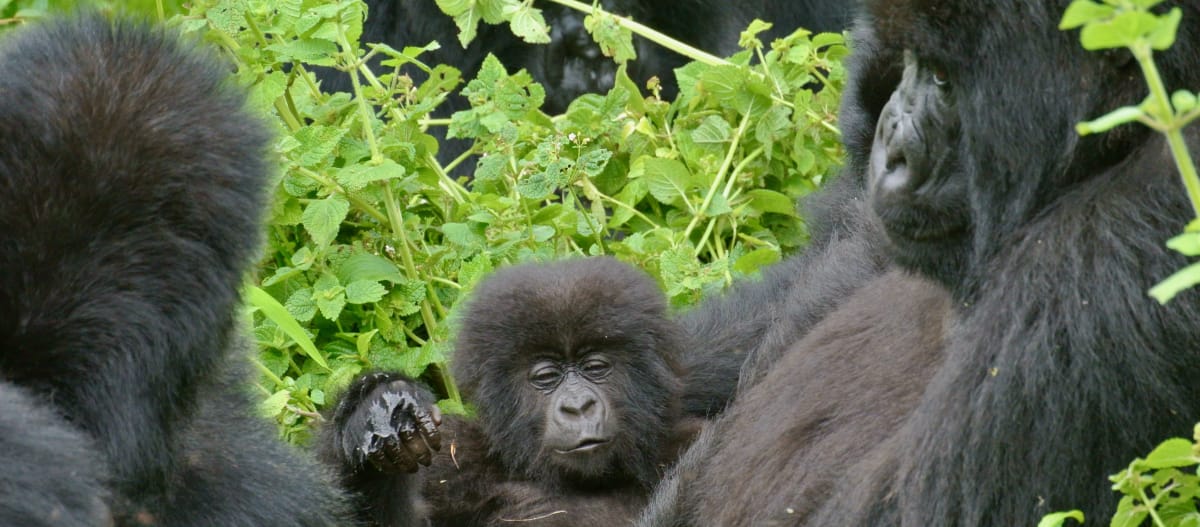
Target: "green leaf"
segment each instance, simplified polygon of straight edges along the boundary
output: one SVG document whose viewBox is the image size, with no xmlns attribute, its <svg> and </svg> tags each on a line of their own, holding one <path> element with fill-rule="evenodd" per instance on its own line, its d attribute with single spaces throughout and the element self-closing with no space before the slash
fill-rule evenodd
<svg viewBox="0 0 1200 527">
<path fill-rule="evenodd" d="M 1084 514 L 1079 510 L 1071 510 L 1073 511 L 1051 513 L 1043 517 L 1038 523 L 1038 527 L 1062 527 L 1067 519 L 1073 519 L 1081 524 L 1084 523 Z"/>
<path fill-rule="evenodd" d="M 313 285 L 313 298 L 322 315 L 332 321 L 336 321 L 346 303 L 345 291 L 334 275 L 325 272 Z"/>
<path fill-rule="evenodd" d="M 1068 7 L 1059 25 L 1059 29 L 1066 30 L 1077 28 L 1089 23 L 1105 20 L 1112 16 L 1115 12 L 1114 6 L 1097 3 L 1092 0 L 1075 0 Z"/>
<path fill-rule="evenodd" d="M 546 44 L 550 42 L 549 29 L 540 9 L 534 8 L 531 3 L 521 3 L 519 8 L 512 10 L 510 25 L 512 33 L 528 43 L 539 44 Z"/>
<path fill-rule="evenodd" d="M 1173 468 L 1188 466 L 1196 464 L 1198 460 L 1193 453 L 1193 443 L 1187 439 L 1179 438 L 1172 438 L 1158 445 L 1145 459 L 1147 466 L 1152 469 Z"/>
<path fill-rule="evenodd" d="M 755 189 L 745 193 L 750 200 L 750 204 L 752 208 L 760 212 L 766 212 L 782 214 L 794 217 L 798 217 L 794 200 L 779 192 L 768 189 Z"/>
<path fill-rule="evenodd" d="M 1171 238 L 1166 242 L 1166 246 L 1186 256 L 1200 256 L 1200 232 L 1185 232 Z"/>
<path fill-rule="evenodd" d="M 330 157 L 333 151 L 348 130 L 319 125 L 312 125 L 298 130 L 293 137 L 299 142 L 299 146 L 294 150 L 299 154 L 293 160 L 302 167 L 316 167 Z"/>
<path fill-rule="evenodd" d="M 313 292 L 311 288 L 302 288 L 295 291 L 288 299 L 284 305 L 290 315 L 300 322 L 309 322 L 314 318 L 317 312 L 317 307 L 313 300 Z"/>
<path fill-rule="evenodd" d="M 279 54 L 279 61 L 296 61 L 323 66 L 334 66 L 335 62 L 333 58 L 339 49 L 334 42 L 322 39 L 309 38 L 305 39 L 297 39 L 269 45 L 265 48 Z"/>
<path fill-rule="evenodd" d="M 389 159 L 385 159 L 381 164 L 375 166 L 364 164 L 352 165 L 336 172 L 334 176 L 338 183 L 350 191 L 357 191 L 361 190 L 371 183 L 400 178 L 405 175 L 404 167 Z"/>
<path fill-rule="evenodd" d="M 393 283 L 398 283 L 404 280 L 397 266 L 391 261 L 380 256 L 368 253 L 356 253 L 345 260 L 337 267 L 336 275 L 340 283 L 349 283 L 362 280 L 377 281 L 389 281 Z"/>
<path fill-rule="evenodd" d="M 709 116 L 703 120 L 701 124 L 692 134 L 692 140 L 699 144 L 722 144 L 727 142 L 732 138 L 733 132 L 732 128 L 725 120 L 715 116 Z"/>
<path fill-rule="evenodd" d="M 1161 304 L 1166 304 L 1179 293 L 1200 283 L 1200 263 L 1194 263 L 1176 272 L 1149 290 L 1149 295 L 1156 299 Z"/>
<path fill-rule="evenodd" d="M 762 42 L 757 37 L 758 34 L 770 29 L 774 25 L 756 18 L 750 24 L 748 28 L 740 33 L 738 44 L 742 49 L 750 49 L 762 46 Z"/>
<path fill-rule="evenodd" d="M 345 289 L 345 298 L 348 303 L 357 304 L 363 304 L 377 302 L 382 299 L 388 290 L 381 284 L 377 282 L 369 280 L 358 280 L 348 284 Z"/>
<path fill-rule="evenodd" d="M 761 248 L 749 252 L 737 258 L 732 267 L 736 271 L 745 274 L 751 274 L 758 271 L 764 267 L 774 263 L 780 260 L 781 256 L 778 250 L 770 248 Z"/>
<path fill-rule="evenodd" d="M 246 290 L 246 299 L 248 303 L 256 308 L 277 325 L 300 347 L 304 354 L 321 366 L 328 369 L 328 365 L 326 359 L 317 349 L 311 340 L 299 324 L 277 300 L 259 287 L 249 286 Z"/>
<path fill-rule="evenodd" d="M 634 173 L 639 174 L 645 179 L 649 191 L 660 203 L 672 205 L 682 205 L 690 194 L 689 190 L 694 186 L 692 175 L 685 165 L 678 160 L 643 157 L 634 162 L 633 172 L 630 177 L 635 177 Z"/>
<path fill-rule="evenodd" d="M 584 18 L 584 27 L 593 38 L 604 55 L 611 58 L 620 65 L 637 58 L 636 50 L 632 40 L 632 32 L 619 24 L 611 14 L 603 12 L 593 12 Z"/>
<path fill-rule="evenodd" d="M 1148 511 L 1143 507 L 1139 506 L 1134 506 L 1131 497 L 1127 496 L 1121 500 L 1117 511 L 1112 518 L 1110 523 L 1110 527 L 1140 527 L 1148 515 Z"/>
<path fill-rule="evenodd" d="M 302 223 L 309 234 L 318 246 L 325 246 L 332 242 L 340 229 L 341 223 L 345 220 L 349 210 L 349 202 L 342 196 L 334 194 L 324 199 L 310 202 L 302 214 Z"/>
<path fill-rule="evenodd" d="M 259 410 L 262 415 L 269 417 L 274 417 L 283 411 L 290 399 L 290 391 L 285 389 L 274 393 L 259 403 Z"/>
<path fill-rule="evenodd" d="M 1152 49 L 1160 51 L 1168 49 L 1174 43 L 1180 21 L 1182 17 L 1182 12 L 1179 7 L 1175 7 L 1165 15 L 1158 18 L 1158 25 L 1147 36 Z"/>
<path fill-rule="evenodd" d="M 1125 11 L 1117 14 L 1111 18 L 1104 21 L 1098 21 L 1084 26 L 1080 34 L 1080 41 L 1085 49 L 1094 50 L 1128 47 L 1134 46 L 1140 39 L 1149 37 L 1152 33 L 1159 30 L 1159 20 L 1152 13 L 1135 11 Z"/>
</svg>

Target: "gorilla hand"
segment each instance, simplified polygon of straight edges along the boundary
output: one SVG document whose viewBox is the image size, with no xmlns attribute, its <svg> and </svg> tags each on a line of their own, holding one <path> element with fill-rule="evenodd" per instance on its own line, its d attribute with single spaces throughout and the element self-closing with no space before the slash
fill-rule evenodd
<svg viewBox="0 0 1200 527">
<path fill-rule="evenodd" d="M 441 416 L 429 391 L 407 377 L 393 373 L 376 373 L 362 377 L 348 391 L 334 415 L 343 464 L 357 471 L 368 465 L 381 472 L 394 474 L 417 472 L 418 464 L 429 466 L 434 451 L 440 450 L 440 434 Z"/>
</svg>

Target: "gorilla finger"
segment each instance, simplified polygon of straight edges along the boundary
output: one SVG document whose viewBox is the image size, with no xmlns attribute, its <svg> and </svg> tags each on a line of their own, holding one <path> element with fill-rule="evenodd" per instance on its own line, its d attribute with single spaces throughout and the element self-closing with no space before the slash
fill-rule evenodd
<svg viewBox="0 0 1200 527">
<path fill-rule="evenodd" d="M 439 409 L 435 406 L 431 406 L 428 411 L 421 411 L 416 414 L 416 424 L 420 434 L 429 448 L 435 451 L 440 450 L 441 441 L 439 427 L 441 423 L 441 415 Z"/>
<path fill-rule="evenodd" d="M 427 466 L 432 462 L 432 453 L 425 439 L 424 435 L 418 433 L 418 425 L 411 422 L 403 422 L 398 433 L 404 445 L 418 463 Z"/>
<path fill-rule="evenodd" d="M 419 467 L 417 462 L 405 447 L 399 437 L 393 436 L 383 443 L 382 453 L 386 455 L 391 464 L 395 468 L 394 472 L 401 472 L 412 473 L 417 471 Z"/>
</svg>

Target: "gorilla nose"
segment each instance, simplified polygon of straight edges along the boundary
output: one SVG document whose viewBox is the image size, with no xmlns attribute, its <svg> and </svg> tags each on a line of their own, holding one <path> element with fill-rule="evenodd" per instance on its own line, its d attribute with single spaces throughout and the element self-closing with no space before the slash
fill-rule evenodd
<svg viewBox="0 0 1200 527">
<path fill-rule="evenodd" d="M 596 398 L 588 396 L 586 397 L 579 397 L 566 399 L 560 405 L 559 410 L 561 414 L 573 417 L 584 417 L 594 412 L 596 405 Z"/>
<path fill-rule="evenodd" d="M 871 151 L 869 168 L 870 180 L 873 190 L 879 196 L 914 194 L 926 181 L 928 174 L 928 167 L 922 161 L 914 132 L 909 129 L 910 125 L 903 116 L 889 115 L 886 108 L 875 135 Z"/>
</svg>

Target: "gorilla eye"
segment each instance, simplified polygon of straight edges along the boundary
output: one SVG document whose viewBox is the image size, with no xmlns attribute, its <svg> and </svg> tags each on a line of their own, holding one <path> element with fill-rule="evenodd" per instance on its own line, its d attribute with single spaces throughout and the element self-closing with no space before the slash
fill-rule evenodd
<svg viewBox="0 0 1200 527">
<path fill-rule="evenodd" d="M 948 74 L 945 68 L 939 66 L 932 68 L 932 74 L 931 74 L 933 81 L 936 86 L 944 88 L 948 87 L 950 79 Z"/>
<path fill-rule="evenodd" d="M 555 365 L 548 363 L 540 363 L 535 365 L 529 376 L 530 383 L 536 388 L 540 390 L 549 390 L 555 388 L 561 381 L 563 376 L 561 370 Z"/>
<path fill-rule="evenodd" d="M 611 372 L 612 366 L 608 361 L 601 358 L 588 358 L 581 366 L 582 373 L 590 379 L 597 380 L 604 378 Z"/>
</svg>

